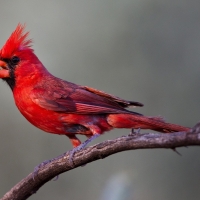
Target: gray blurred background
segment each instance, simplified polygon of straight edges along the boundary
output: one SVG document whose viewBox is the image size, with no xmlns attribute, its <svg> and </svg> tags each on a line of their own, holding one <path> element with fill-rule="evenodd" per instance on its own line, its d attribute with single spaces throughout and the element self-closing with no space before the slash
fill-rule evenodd
<svg viewBox="0 0 200 200">
<path fill-rule="evenodd" d="M 34 42 L 35 53 L 52 74 L 72 82 L 93 87 L 124 98 L 144 103 L 145 107 L 135 110 L 149 116 L 163 116 L 167 121 L 191 127 L 200 120 L 200 94 L 199 90 L 200 82 L 200 1 L 127 0 L 75 1 L 63 0 L 57 1 L 45 0 L 25 1 L 20 0 L 16 1 L 0 1 L 0 45 L 2 46 L 15 28 L 19 22 L 26 23 Z M 57 181 L 50 181 L 29 199 L 33 200 L 43 199 L 53 200 L 57 199 L 120 200 L 152 200 L 159 199 L 166 200 L 170 199 L 177 200 L 200 199 L 200 147 L 179 148 L 178 151 L 183 155 L 179 156 L 171 150 L 141 150 L 118 153 L 103 160 L 100 160 L 61 175 Z M 51 159 L 72 148 L 67 137 L 47 134 L 31 125 L 19 112 L 15 106 L 11 91 L 2 80 L 0 86 L 0 125 L 1 129 L 0 150 L 0 197 L 19 181 L 31 172 L 35 166 L 47 159 Z M 121 129 L 107 133 L 94 142 L 95 143 L 128 134 L 130 130 Z"/>
</svg>

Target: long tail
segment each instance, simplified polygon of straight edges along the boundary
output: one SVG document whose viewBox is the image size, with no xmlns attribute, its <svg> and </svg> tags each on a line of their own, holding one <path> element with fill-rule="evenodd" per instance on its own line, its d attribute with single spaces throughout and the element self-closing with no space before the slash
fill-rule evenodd
<svg viewBox="0 0 200 200">
<path fill-rule="evenodd" d="M 163 122 L 165 121 L 161 118 L 157 117 L 147 117 L 138 115 L 130 114 L 110 114 L 107 116 L 107 120 L 110 125 L 115 128 L 133 128 L 137 129 L 138 128 L 145 129 L 149 129 L 154 130 L 160 132 L 168 133 L 169 132 L 175 132 L 188 131 L 191 129 L 189 128 L 174 124 Z"/>
</svg>

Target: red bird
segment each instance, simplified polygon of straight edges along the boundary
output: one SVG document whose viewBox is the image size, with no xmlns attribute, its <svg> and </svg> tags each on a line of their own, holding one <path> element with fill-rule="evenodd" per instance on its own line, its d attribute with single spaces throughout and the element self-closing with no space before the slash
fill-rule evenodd
<svg viewBox="0 0 200 200">
<path fill-rule="evenodd" d="M 31 46 L 32 41 L 28 37 L 29 32 L 24 32 L 24 25 L 18 24 L 17 28 L 12 34 L 0 51 L 0 78 L 7 82 L 13 93 L 15 103 L 19 110 L 26 119 L 35 126 L 47 132 L 55 134 L 60 134 L 68 136 L 74 148 L 73 153 L 83 148 L 92 140 L 106 131 L 112 130 L 113 128 L 150 129 L 161 132 L 171 132 L 188 131 L 188 128 L 173 124 L 166 123 L 161 119 L 157 117 L 147 117 L 135 112 L 124 109 L 130 106 L 143 106 L 140 102 L 128 101 L 101 91 L 85 86 L 78 85 L 58 78 L 49 73 L 35 54 Z M 88 139 L 83 143 L 77 138 L 77 134 L 85 135 Z"/>
</svg>

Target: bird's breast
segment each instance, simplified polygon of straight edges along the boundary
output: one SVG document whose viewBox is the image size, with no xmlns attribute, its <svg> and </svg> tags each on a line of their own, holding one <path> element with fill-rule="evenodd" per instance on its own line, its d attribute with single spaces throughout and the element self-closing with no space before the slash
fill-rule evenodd
<svg viewBox="0 0 200 200">
<path fill-rule="evenodd" d="M 24 117 L 32 124 L 37 127 L 43 130 L 44 131 L 57 134 L 65 134 L 64 126 L 62 122 L 58 119 L 60 119 L 60 113 L 51 111 L 43 108 L 38 105 L 34 103 L 30 97 L 30 91 L 27 87 L 26 90 L 16 90 L 13 92 L 16 106 Z"/>
</svg>

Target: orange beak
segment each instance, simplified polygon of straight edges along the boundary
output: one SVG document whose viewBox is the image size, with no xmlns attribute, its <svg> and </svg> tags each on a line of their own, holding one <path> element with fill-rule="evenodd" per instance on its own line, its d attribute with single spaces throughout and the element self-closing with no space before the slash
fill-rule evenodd
<svg viewBox="0 0 200 200">
<path fill-rule="evenodd" d="M 0 61 L 0 65 L 1 69 L 0 70 L 0 78 L 6 78 L 11 77 L 9 75 L 9 71 L 7 65 L 7 63 L 1 60 Z"/>
</svg>

